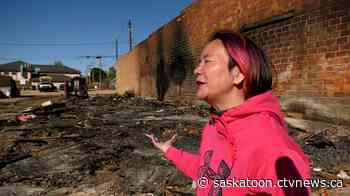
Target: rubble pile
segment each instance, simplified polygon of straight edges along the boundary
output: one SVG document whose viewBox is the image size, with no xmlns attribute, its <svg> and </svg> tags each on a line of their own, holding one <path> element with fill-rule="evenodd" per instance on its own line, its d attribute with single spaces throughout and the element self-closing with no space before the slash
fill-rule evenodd
<svg viewBox="0 0 350 196">
<path fill-rule="evenodd" d="M 16 103 L 6 104 L 0 103 L 0 195 L 153 195 L 194 195 L 194 187 L 192 181 L 183 175 L 154 148 L 144 134 L 151 133 L 164 140 L 177 133 L 177 139 L 176 146 L 194 152 L 198 151 L 200 131 L 208 116 L 207 107 L 182 103 L 164 102 L 137 97 L 129 94 L 122 96 L 113 95 L 105 96 L 97 96 L 84 99 L 73 97 L 66 99 L 62 97 L 46 98 L 33 98 Z M 291 133 L 312 159 L 315 170 L 315 177 L 336 177 L 342 170 L 344 179 L 350 173 L 350 140 L 347 128 L 338 126 L 320 131 L 306 131 L 290 128 Z"/>
</svg>

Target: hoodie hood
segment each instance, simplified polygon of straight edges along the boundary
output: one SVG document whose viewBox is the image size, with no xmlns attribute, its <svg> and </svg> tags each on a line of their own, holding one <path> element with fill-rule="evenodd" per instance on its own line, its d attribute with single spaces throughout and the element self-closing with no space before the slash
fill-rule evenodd
<svg viewBox="0 0 350 196">
<path fill-rule="evenodd" d="M 235 120 L 244 118 L 254 114 L 261 113 L 268 113 L 272 115 L 277 121 L 283 125 L 284 119 L 283 114 L 281 111 L 279 100 L 275 95 L 273 95 L 272 91 L 267 91 L 267 92 L 254 96 L 246 100 L 238 106 L 227 110 L 223 112 L 217 112 L 211 111 L 210 119 L 214 121 L 220 119 L 220 121 L 224 121 L 225 124 L 228 124 Z"/>
</svg>

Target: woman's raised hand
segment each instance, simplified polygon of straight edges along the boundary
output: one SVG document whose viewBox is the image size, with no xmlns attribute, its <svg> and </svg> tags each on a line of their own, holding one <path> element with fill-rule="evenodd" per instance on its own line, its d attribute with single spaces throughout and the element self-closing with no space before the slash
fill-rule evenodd
<svg viewBox="0 0 350 196">
<path fill-rule="evenodd" d="M 172 146 L 173 142 L 174 142 L 177 135 L 175 134 L 171 137 L 172 138 L 164 142 L 160 142 L 157 137 L 156 137 L 152 134 L 144 134 L 149 138 L 150 138 L 154 146 L 159 149 L 164 153 L 166 153 L 166 152 L 169 148 L 170 147 Z"/>
</svg>

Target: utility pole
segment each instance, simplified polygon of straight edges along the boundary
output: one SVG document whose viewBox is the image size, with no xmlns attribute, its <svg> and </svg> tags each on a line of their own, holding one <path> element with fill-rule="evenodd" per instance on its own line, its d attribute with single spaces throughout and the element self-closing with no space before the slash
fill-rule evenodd
<svg viewBox="0 0 350 196">
<path fill-rule="evenodd" d="M 96 56 L 97 62 L 98 60 L 98 65 L 100 68 L 100 75 L 99 73 L 100 79 L 99 77 L 100 83 L 99 87 L 101 90 L 102 86 L 102 74 L 103 70 L 102 65 L 102 56 Z"/>
<path fill-rule="evenodd" d="M 90 58 L 96 59 L 97 62 L 96 63 L 95 68 L 96 66 L 99 67 L 101 69 L 100 73 L 98 77 L 99 77 L 99 85 L 100 89 L 102 86 L 102 82 L 103 76 L 102 78 L 103 70 L 103 58 L 112 58 L 116 57 L 114 55 L 110 56 L 96 55 L 98 56 L 79 56 L 79 58 L 92 59 Z M 89 79 L 90 85 L 91 85 L 93 81 L 91 69 L 93 67 L 92 65 L 88 65 L 87 67 L 89 74 Z"/>
<path fill-rule="evenodd" d="M 128 25 L 129 39 L 129 51 L 133 50 L 132 49 L 133 38 L 132 35 L 133 28 L 132 27 L 131 20 L 129 20 Z"/>
<path fill-rule="evenodd" d="M 87 66 L 87 70 L 88 74 L 87 72 L 88 78 L 88 88 L 92 86 L 92 76 L 91 71 L 93 66 L 89 63 Z"/>
<path fill-rule="evenodd" d="M 116 38 L 115 43 L 115 58 L 117 62 L 118 59 L 118 38 Z"/>
</svg>

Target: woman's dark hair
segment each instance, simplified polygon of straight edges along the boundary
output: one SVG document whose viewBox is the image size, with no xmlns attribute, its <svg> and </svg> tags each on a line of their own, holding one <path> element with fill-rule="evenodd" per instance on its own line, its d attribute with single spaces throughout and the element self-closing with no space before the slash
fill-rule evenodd
<svg viewBox="0 0 350 196">
<path fill-rule="evenodd" d="M 229 63 L 228 67 L 230 72 L 234 66 L 238 66 L 241 71 L 245 77 L 243 84 L 246 99 L 251 97 L 265 92 L 272 89 L 272 73 L 271 68 L 268 62 L 265 54 L 261 48 L 257 47 L 255 43 L 246 37 L 238 33 L 230 31 L 218 31 L 220 32 L 215 32 L 209 41 L 212 41 L 217 39 L 222 41 L 229 55 Z"/>
</svg>

